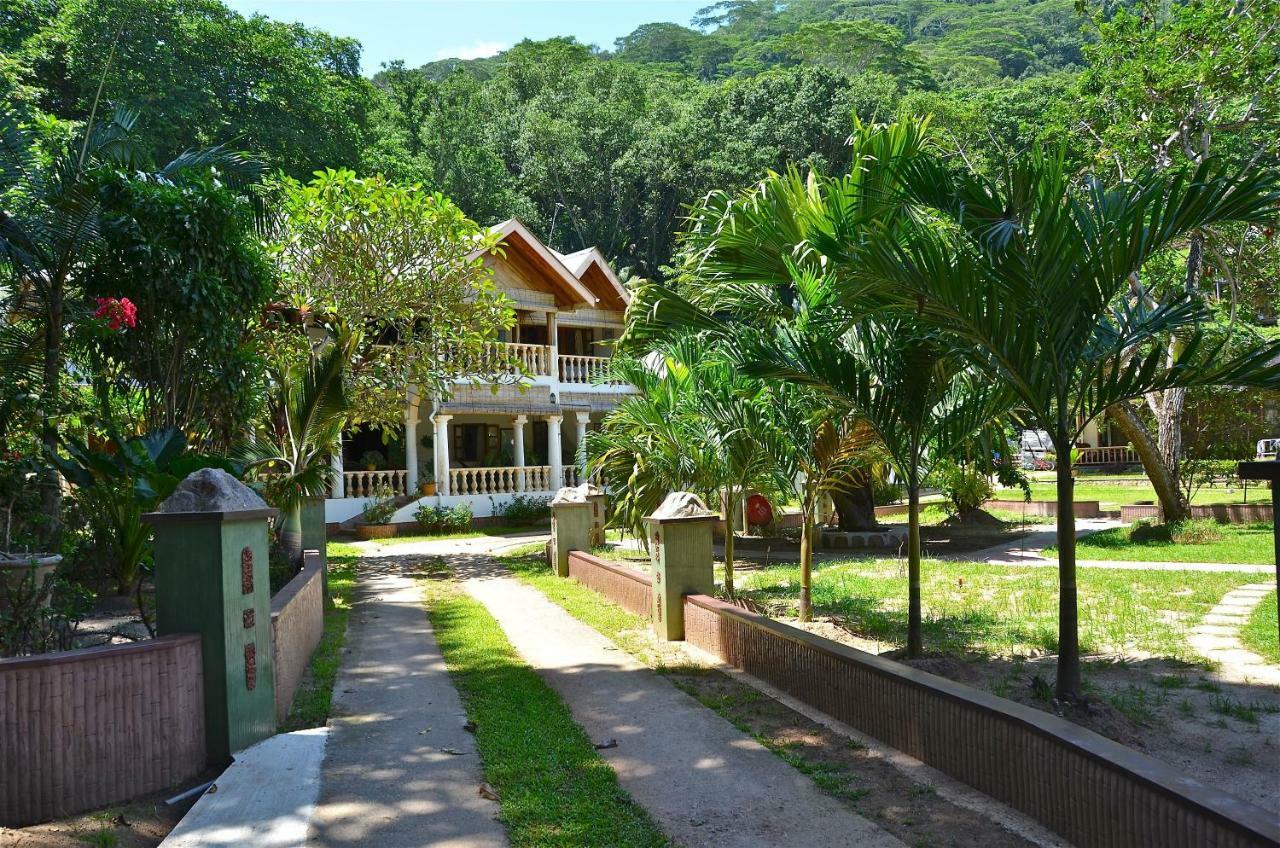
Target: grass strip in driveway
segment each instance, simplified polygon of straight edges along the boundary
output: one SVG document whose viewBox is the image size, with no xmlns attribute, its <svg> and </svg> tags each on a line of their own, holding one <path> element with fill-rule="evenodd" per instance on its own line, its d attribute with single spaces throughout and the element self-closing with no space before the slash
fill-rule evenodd
<svg viewBox="0 0 1280 848">
<path fill-rule="evenodd" d="M 1280 634 L 1277 630 L 1277 594 L 1274 590 L 1262 600 L 1252 613 L 1247 624 L 1242 629 L 1240 635 L 1241 641 L 1247 649 L 1261 656 L 1269 662 L 1280 665 Z"/>
<path fill-rule="evenodd" d="M 356 564 L 361 552 L 351 545 L 330 542 L 327 547 L 328 563 L 328 584 L 333 606 L 325 608 L 323 634 L 309 664 L 308 671 L 295 694 L 294 700 L 286 720 L 279 728 L 280 733 L 326 725 L 330 715 L 333 687 L 341 661 L 346 638 L 346 630 L 356 582 Z"/>
<path fill-rule="evenodd" d="M 436 638 L 470 720 L 474 723 L 485 779 L 499 794 L 502 818 L 513 846 L 608 846 L 644 848 L 671 844 L 649 815 L 619 787 L 615 773 L 597 752 L 559 697 L 515 652 L 496 621 L 485 608 L 450 581 L 433 579 L 425 581 L 425 597 Z"/>
</svg>

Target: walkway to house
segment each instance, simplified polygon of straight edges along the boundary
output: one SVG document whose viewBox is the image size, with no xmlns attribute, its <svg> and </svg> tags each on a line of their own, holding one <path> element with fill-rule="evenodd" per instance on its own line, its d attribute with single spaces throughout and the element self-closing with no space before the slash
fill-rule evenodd
<svg viewBox="0 0 1280 848">
<path fill-rule="evenodd" d="M 632 798 L 650 812 L 661 827 L 681 845 L 723 848 L 803 844 L 873 848 L 903 845 L 895 837 L 821 792 L 813 782 L 706 707 L 616 647 L 610 640 L 483 557 L 459 557 L 452 562 L 467 592 L 484 604 L 498 621 L 516 650 L 558 693 L 589 737 L 602 743 L 616 739 L 616 746 L 601 751 Z"/>
<path fill-rule="evenodd" d="M 449 678 L 423 606 L 420 588 L 395 559 L 362 562 L 359 594 L 348 623 L 347 648 L 335 686 L 328 744 L 307 845 L 328 848 L 343 846 L 486 848 L 508 844 L 503 826 L 496 819 L 499 805 L 480 796 L 481 767 L 472 735 L 463 729 L 466 720 L 460 699 Z"/>
<path fill-rule="evenodd" d="M 1257 583 L 1239 587 L 1227 593 L 1191 632 L 1188 641 L 1197 652 L 1219 664 L 1215 674 L 1216 678 L 1239 684 L 1280 686 L 1280 671 L 1264 658 L 1245 649 L 1239 638 L 1240 629 L 1247 623 L 1253 611 L 1274 588 L 1273 583 Z M 1265 566 L 1269 571 L 1274 566 Z"/>
</svg>

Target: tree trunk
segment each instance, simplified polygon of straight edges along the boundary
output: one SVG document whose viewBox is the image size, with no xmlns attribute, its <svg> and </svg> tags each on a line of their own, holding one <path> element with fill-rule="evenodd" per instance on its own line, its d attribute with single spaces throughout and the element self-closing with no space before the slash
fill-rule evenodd
<svg viewBox="0 0 1280 848">
<path fill-rule="evenodd" d="M 61 546 L 61 478 L 51 459 L 58 450 L 58 435 L 56 421 L 56 412 L 62 369 L 63 306 L 60 287 L 54 281 L 50 281 L 49 302 L 45 332 L 45 347 L 42 372 L 41 403 L 42 424 L 41 433 L 42 446 L 46 454 L 40 479 L 41 510 L 46 522 L 40 532 L 41 547 L 48 552 L 57 553 Z"/>
<path fill-rule="evenodd" d="M 732 597 L 734 593 L 735 520 L 735 514 L 740 498 L 735 487 L 730 486 L 726 488 L 722 501 L 725 519 L 724 587 L 725 594 Z"/>
<path fill-rule="evenodd" d="M 812 612 L 811 589 L 814 522 L 811 509 L 806 509 L 803 514 L 800 552 L 801 582 L 799 612 L 799 618 L 801 622 L 808 622 L 812 620 Z"/>
<path fill-rule="evenodd" d="M 909 520 L 908 555 L 909 601 L 907 654 L 909 658 L 919 658 L 923 652 L 921 597 L 921 554 L 919 485 L 914 476 L 908 481 L 908 516 Z"/>
<path fill-rule="evenodd" d="M 1127 403 L 1123 402 L 1107 408 L 1107 415 L 1120 429 L 1132 444 L 1154 489 L 1166 522 L 1182 521 L 1189 517 L 1189 511 L 1180 488 L 1176 464 L 1171 468 L 1166 462 L 1162 451 L 1144 423 Z"/>
<path fill-rule="evenodd" d="M 1076 541 L 1074 508 L 1074 482 L 1070 457 L 1070 441 L 1065 431 L 1060 431 L 1055 447 L 1058 452 L 1057 479 L 1057 538 L 1060 586 L 1059 595 L 1059 637 L 1056 698 L 1064 702 L 1080 702 L 1082 698 L 1078 630 L 1078 608 L 1076 574 Z"/>
<path fill-rule="evenodd" d="M 877 529 L 878 524 L 876 519 L 874 497 L 871 481 L 869 477 L 865 482 L 846 491 L 832 492 L 831 496 L 838 514 L 838 526 L 841 531 L 848 532 L 870 531 Z"/>
<path fill-rule="evenodd" d="M 303 561 L 302 520 L 302 512 L 301 503 L 290 506 L 281 512 L 281 524 L 279 532 L 279 539 L 290 563 L 295 569 L 300 569 Z"/>
</svg>

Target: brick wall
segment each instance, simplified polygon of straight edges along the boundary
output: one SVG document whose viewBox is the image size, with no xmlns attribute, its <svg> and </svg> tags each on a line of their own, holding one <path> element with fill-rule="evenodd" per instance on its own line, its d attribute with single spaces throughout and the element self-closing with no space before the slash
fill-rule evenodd
<svg viewBox="0 0 1280 848">
<path fill-rule="evenodd" d="M 308 550 L 303 570 L 272 598 L 271 620 L 275 693 L 275 710 L 277 722 L 282 721 L 287 715 L 297 688 L 306 673 L 311 657 L 323 634 L 324 626 L 322 560 L 318 552 Z"/>
<path fill-rule="evenodd" d="M 1122 848 L 1256 848 L 1280 846 L 1280 826 L 1272 815 L 1155 760 L 1059 718 L 922 671 L 824 639 L 705 596 L 685 597 L 686 640 L 822 711 L 1030 815 L 1076 845 Z"/>
<path fill-rule="evenodd" d="M 568 556 L 570 577 L 599 593 L 634 614 L 646 617 L 651 616 L 652 600 L 652 580 L 650 575 L 579 551 L 571 551 Z"/>
<path fill-rule="evenodd" d="M 200 636 L 184 633 L 129 645 L 97 647 L 27 658 L 0 659 L 0 826 L 18 826 L 85 811 L 173 786 L 201 772 L 206 766 Z"/>
<path fill-rule="evenodd" d="M 1210 519 L 1223 523 L 1244 524 L 1262 522 L 1270 522 L 1273 518 L 1272 505 L 1251 503 L 1249 504 L 1216 504 L 1191 507 L 1191 517 L 1198 519 Z M 1129 522 L 1145 519 L 1161 521 L 1163 514 L 1158 504 L 1149 505 L 1123 505 L 1120 509 L 1120 519 Z"/>
</svg>

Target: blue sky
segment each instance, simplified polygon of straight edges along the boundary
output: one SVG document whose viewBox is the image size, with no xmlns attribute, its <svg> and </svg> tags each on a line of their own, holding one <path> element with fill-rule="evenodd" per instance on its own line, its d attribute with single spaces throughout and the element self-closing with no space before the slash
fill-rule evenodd
<svg viewBox="0 0 1280 848">
<path fill-rule="evenodd" d="M 241 14 L 259 13 L 283 21 L 297 21 L 335 34 L 357 38 L 363 45 L 363 72 L 369 76 L 378 71 L 381 63 L 402 58 L 411 68 L 442 57 L 474 58 L 493 54 L 525 38 L 540 39 L 567 34 L 611 50 L 614 40 L 646 22 L 669 21 L 687 25 L 698 9 L 711 4 L 711 0 L 487 0 L 223 0 Z"/>
</svg>

